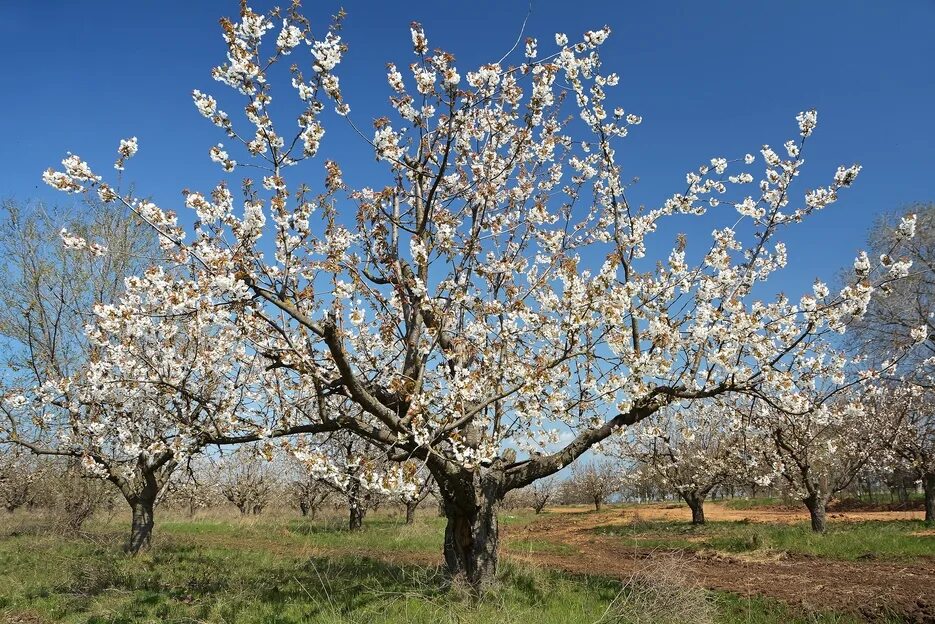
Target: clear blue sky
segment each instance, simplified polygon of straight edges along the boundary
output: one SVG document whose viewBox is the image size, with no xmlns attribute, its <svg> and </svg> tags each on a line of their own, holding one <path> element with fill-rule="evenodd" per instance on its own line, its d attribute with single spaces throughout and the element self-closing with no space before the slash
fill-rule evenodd
<svg viewBox="0 0 935 624">
<path fill-rule="evenodd" d="M 775 286 L 800 292 L 817 276 L 830 278 L 839 266 L 850 263 L 875 215 L 911 202 L 935 200 L 935 36 L 935 1 L 921 0 L 898 2 L 615 2 L 534 0 L 527 30 L 548 51 L 554 31 L 565 31 L 573 39 L 585 30 L 610 25 L 615 31 L 603 51 L 605 65 L 622 75 L 619 105 L 645 118 L 620 149 L 627 175 L 642 180 L 630 195 L 631 202 L 655 205 L 684 186 L 684 173 L 713 156 L 739 157 L 766 142 L 777 146 L 795 134 L 794 114 L 809 107 L 819 108 L 819 126 L 807 154 L 807 181 L 828 182 L 837 164 L 862 163 L 865 168 L 856 186 L 837 204 L 788 236 L 791 267 Z M 128 167 L 126 180 L 167 207 L 179 205 L 181 188 L 208 190 L 222 175 L 207 157 L 208 146 L 224 139 L 194 110 L 189 94 L 194 87 L 227 98 L 226 88 L 210 79 L 209 70 L 225 58 L 216 18 L 237 13 L 237 2 L 1 1 L 0 42 L 6 88 L 0 118 L 0 196 L 69 202 L 40 183 L 41 171 L 58 163 L 67 151 L 77 152 L 108 176 L 119 138 L 138 135 L 141 151 Z M 340 76 L 359 125 L 386 111 L 385 62 L 410 63 L 409 21 L 422 21 L 431 44 L 455 53 L 462 73 L 478 62 L 496 60 L 513 44 L 529 4 L 486 0 L 405 3 L 348 1 L 344 37 L 350 48 Z M 372 170 L 366 148 L 342 129 L 331 126 L 324 150 L 341 162 L 349 182 L 365 185 Z M 339 3 L 309 1 L 305 10 L 320 34 Z M 707 221 L 691 227 L 706 235 L 714 225 Z M 267 9 L 272 3 L 254 2 L 254 9 Z"/>
</svg>

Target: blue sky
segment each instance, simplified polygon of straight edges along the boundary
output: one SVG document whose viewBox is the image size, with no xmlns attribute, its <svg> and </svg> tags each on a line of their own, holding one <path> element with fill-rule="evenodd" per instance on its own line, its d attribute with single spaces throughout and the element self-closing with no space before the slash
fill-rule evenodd
<svg viewBox="0 0 935 624">
<path fill-rule="evenodd" d="M 615 103 L 645 119 L 618 149 L 627 175 L 641 178 L 630 194 L 631 202 L 654 206 L 684 186 L 684 172 L 715 156 L 740 157 L 766 143 L 777 146 L 796 133 L 794 117 L 800 109 L 818 108 L 820 125 L 807 151 L 807 185 L 829 182 L 837 165 L 859 162 L 865 167 L 857 184 L 837 204 L 787 235 L 791 266 L 775 283 L 776 289 L 805 290 L 816 276 L 827 278 L 851 262 L 876 214 L 917 201 L 935 201 L 935 74 L 934 1 L 916 0 L 901 2 L 615 2 L 534 0 L 526 34 L 538 37 L 542 51 L 550 50 L 553 32 L 566 31 L 573 40 L 584 31 L 608 24 L 615 31 L 603 50 L 604 63 L 622 76 Z M 0 52 L 4 57 L 6 93 L 0 118 L 0 197 L 70 202 L 41 184 L 40 173 L 73 150 L 109 176 L 118 139 L 136 134 L 141 150 L 128 166 L 125 180 L 166 207 L 179 206 L 182 188 L 208 190 L 222 177 L 208 157 L 207 148 L 223 138 L 195 111 L 189 94 L 194 87 L 227 98 L 226 88 L 210 79 L 209 70 L 225 58 L 216 18 L 237 13 L 237 2 L 15 2 L 0 1 Z M 367 128 L 370 117 L 386 114 L 385 62 L 394 61 L 404 68 L 410 61 L 409 21 L 422 21 L 431 45 L 454 52 L 462 72 L 480 63 L 498 59 L 512 46 L 529 6 L 527 2 L 368 2 L 349 0 L 343 37 L 350 47 L 340 78 L 358 124 Z M 330 126 L 324 151 L 341 162 L 349 183 L 377 185 L 367 148 L 345 129 Z M 339 3 L 307 2 L 306 12 L 320 34 Z M 705 236 L 715 225 L 708 220 L 686 226 Z M 254 9 L 267 9 L 272 3 L 254 2 Z"/>
</svg>

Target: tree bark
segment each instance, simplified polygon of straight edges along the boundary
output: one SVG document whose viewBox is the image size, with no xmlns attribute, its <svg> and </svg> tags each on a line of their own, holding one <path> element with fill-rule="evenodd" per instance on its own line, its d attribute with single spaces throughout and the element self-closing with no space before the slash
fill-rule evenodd
<svg viewBox="0 0 935 624">
<path fill-rule="evenodd" d="M 925 516 L 924 521 L 928 524 L 935 524 L 935 472 L 923 474 L 923 483 L 925 502 Z"/>
<path fill-rule="evenodd" d="M 691 509 L 693 525 L 701 525 L 705 524 L 704 507 L 704 503 L 705 497 L 696 492 L 691 492 L 682 495 L 684 499 Z"/>
<path fill-rule="evenodd" d="M 348 484 L 347 493 L 349 512 L 349 531 L 357 531 L 362 529 L 362 525 L 366 511 L 366 507 L 360 493 L 360 483 L 356 478 L 352 478 Z"/>
<path fill-rule="evenodd" d="M 154 521 L 155 496 L 150 496 L 145 492 L 130 501 L 132 511 L 131 530 L 129 539 L 124 549 L 127 554 L 136 555 L 150 547 Z"/>
<path fill-rule="evenodd" d="M 827 499 L 817 495 L 813 494 L 803 500 L 810 513 L 811 525 L 812 531 L 822 533 L 826 530 L 826 511 Z"/>
<path fill-rule="evenodd" d="M 410 501 L 406 503 L 406 525 L 410 525 L 414 524 L 415 515 L 419 502 L 415 501 Z"/>
<path fill-rule="evenodd" d="M 594 501 L 595 511 L 598 511 L 597 512 L 601 511 L 602 503 L 603 501 L 599 498 L 594 498 L 593 503 Z"/>
<path fill-rule="evenodd" d="M 503 497 L 502 484 L 502 474 L 482 469 L 478 472 L 465 471 L 455 483 L 439 481 L 447 523 L 445 531 L 443 550 L 447 574 L 453 583 L 464 583 L 478 597 L 495 583 L 498 564 L 499 532 L 497 512 Z"/>
<path fill-rule="evenodd" d="M 351 503 L 349 506 L 349 531 L 357 531 L 361 530 L 366 511 L 359 503 Z"/>
</svg>

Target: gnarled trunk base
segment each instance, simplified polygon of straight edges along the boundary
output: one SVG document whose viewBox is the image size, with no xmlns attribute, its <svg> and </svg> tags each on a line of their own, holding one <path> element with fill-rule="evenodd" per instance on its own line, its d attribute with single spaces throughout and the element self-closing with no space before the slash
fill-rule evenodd
<svg viewBox="0 0 935 624">
<path fill-rule="evenodd" d="M 682 496 L 691 509 L 693 525 L 701 525 L 705 524 L 704 507 L 704 497 L 696 494 L 691 494 Z"/>
<path fill-rule="evenodd" d="M 135 555 L 150 548 L 154 522 L 154 516 L 155 498 L 140 498 L 131 502 L 132 514 L 130 537 L 123 550 L 128 554 Z"/>
<path fill-rule="evenodd" d="M 444 541 L 444 556 L 447 574 L 453 583 L 463 583 L 478 597 L 495 583 L 499 557 L 499 531 L 497 511 L 503 495 L 499 478 L 493 473 L 480 474 L 471 473 L 472 481 L 441 485 L 445 515 L 447 519 Z"/>
<path fill-rule="evenodd" d="M 826 511 L 827 499 L 812 495 L 804 500 L 804 502 L 810 513 L 811 527 L 812 531 L 822 533 L 826 530 Z"/>
</svg>

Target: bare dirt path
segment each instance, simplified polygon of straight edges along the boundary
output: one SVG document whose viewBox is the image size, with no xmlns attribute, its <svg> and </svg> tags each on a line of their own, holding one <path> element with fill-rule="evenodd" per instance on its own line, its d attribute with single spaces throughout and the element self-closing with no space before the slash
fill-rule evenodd
<svg viewBox="0 0 935 624">
<path fill-rule="evenodd" d="M 798 555 L 759 560 L 716 553 L 652 550 L 627 546 L 620 538 L 595 534 L 594 527 L 633 520 L 634 510 L 621 509 L 599 514 L 570 512 L 551 514 L 543 519 L 509 531 L 507 550 L 512 557 L 547 567 L 578 573 L 595 574 L 626 579 L 645 566 L 648 558 L 677 556 L 690 575 L 705 587 L 749 596 L 762 595 L 801 605 L 807 609 L 850 611 L 872 618 L 895 613 L 912 622 L 935 622 L 935 558 L 913 562 L 837 561 Z M 709 520 L 748 520 L 770 522 L 802 522 L 803 516 L 793 511 L 732 510 L 712 504 L 705 509 Z M 687 509 L 668 509 L 660 505 L 652 507 L 640 506 L 639 516 L 644 519 L 689 519 Z M 509 543 L 525 540 L 544 541 L 564 545 L 565 549 L 552 553 L 511 551 Z M 852 513 L 840 520 L 884 519 L 878 516 L 908 518 L 913 512 Z"/>
<path fill-rule="evenodd" d="M 749 509 L 732 509 L 713 502 L 707 502 L 705 506 L 705 518 L 711 521 L 745 521 L 771 523 L 792 523 L 807 522 L 810 518 L 804 506 L 797 505 L 789 507 L 780 505 Z M 629 522 L 637 513 L 643 520 L 691 521 L 691 513 L 687 505 L 679 504 L 654 503 L 622 508 L 619 522 Z M 828 512 L 829 521 L 874 521 L 923 519 L 924 511 L 860 511 Z M 553 514 L 565 513 L 580 514 L 592 510 L 593 506 L 575 505 L 548 509 Z M 613 523 L 613 519 L 607 518 L 604 524 Z"/>
</svg>

